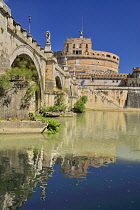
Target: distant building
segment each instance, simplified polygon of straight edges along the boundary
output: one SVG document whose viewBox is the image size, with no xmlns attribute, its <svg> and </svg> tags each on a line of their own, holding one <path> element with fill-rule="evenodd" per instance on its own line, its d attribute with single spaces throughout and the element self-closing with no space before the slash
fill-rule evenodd
<svg viewBox="0 0 140 210">
<path fill-rule="evenodd" d="M 140 67 L 135 67 L 137 68 L 133 68 L 132 74 L 128 74 L 128 76 L 126 80 L 123 82 L 125 83 L 124 86 L 133 87 L 140 87 Z"/>
<path fill-rule="evenodd" d="M 101 85 L 110 86 L 117 86 L 121 85 L 121 83 L 122 79 L 126 79 L 128 75 L 129 74 L 122 74 L 118 73 L 119 69 L 119 65 L 120 57 L 112 53 L 101 51 L 92 50 L 92 43 L 90 38 L 83 38 L 83 36 L 80 32 L 80 38 L 68 38 L 64 43 L 64 48 L 62 51 L 58 51 L 54 53 L 54 55 L 57 59 L 58 63 L 64 70 L 70 72 L 71 76 L 76 78 L 81 84 L 81 85 L 88 86 L 103 86 Z"/>
</svg>

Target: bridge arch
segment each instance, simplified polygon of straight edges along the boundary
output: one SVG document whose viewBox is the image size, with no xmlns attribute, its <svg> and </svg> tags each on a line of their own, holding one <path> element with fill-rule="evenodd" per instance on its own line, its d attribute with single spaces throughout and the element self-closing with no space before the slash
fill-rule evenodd
<svg viewBox="0 0 140 210">
<path fill-rule="evenodd" d="M 62 84 L 61 80 L 59 76 L 57 76 L 55 77 L 56 87 L 57 89 L 62 90 Z"/>
<path fill-rule="evenodd" d="M 63 90 L 65 81 L 64 82 L 65 78 L 64 74 L 61 74 L 63 73 L 57 70 L 59 69 L 55 69 L 55 73 L 54 76 L 55 80 L 55 84 L 56 88 L 61 89 L 59 90 Z"/>
<path fill-rule="evenodd" d="M 44 83 L 43 76 L 41 70 L 41 69 L 38 59 L 33 50 L 30 46 L 26 45 L 22 45 L 22 46 L 17 47 L 11 55 L 10 58 L 10 66 L 12 67 L 17 58 L 23 58 L 28 61 L 29 60 L 33 63 L 37 72 L 38 76 L 38 81 L 42 81 L 40 82 L 39 83 L 39 88 L 38 92 L 39 93 L 35 92 L 35 106 L 37 110 L 41 105 L 41 101 L 43 97 L 43 81 Z"/>
<path fill-rule="evenodd" d="M 43 90 L 43 83 L 44 85 L 43 75 L 41 71 L 41 69 L 39 61 L 33 49 L 28 45 L 22 45 L 18 46 L 11 54 L 10 59 L 10 65 L 11 67 L 13 63 L 16 58 L 21 55 L 28 55 L 33 62 L 35 66 L 38 73 L 39 79 L 40 81 L 41 79 L 42 83 L 40 83 L 41 89 L 41 93 Z"/>
</svg>

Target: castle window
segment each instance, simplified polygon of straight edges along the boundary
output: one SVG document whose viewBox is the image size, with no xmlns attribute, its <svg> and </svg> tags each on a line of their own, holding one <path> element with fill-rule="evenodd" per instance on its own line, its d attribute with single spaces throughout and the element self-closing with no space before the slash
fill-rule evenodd
<svg viewBox="0 0 140 210">
<path fill-rule="evenodd" d="M 82 44 L 79 44 L 79 48 L 82 48 Z"/>
<path fill-rule="evenodd" d="M 82 53 L 82 51 L 80 50 L 73 50 L 73 54 L 76 55 L 74 54 L 78 55 L 81 55 Z"/>
<path fill-rule="evenodd" d="M 88 48 L 88 44 L 86 44 L 86 48 Z"/>
<path fill-rule="evenodd" d="M 116 59 L 115 55 L 114 57 L 113 55 L 113 59 Z"/>
<path fill-rule="evenodd" d="M 69 50 L 69 45 L 67 44 L 66 48 L 66 52 L 70 51 Z"/>
<path fill-rule="evenodd" d="M 73 48 L 75 48 L 75 44 L 73 44 Z"/>
<path fill-rule="evenodd" d="M 111 57 L 111 56 L 107 54 L 106 57 Z"/>
</svg>

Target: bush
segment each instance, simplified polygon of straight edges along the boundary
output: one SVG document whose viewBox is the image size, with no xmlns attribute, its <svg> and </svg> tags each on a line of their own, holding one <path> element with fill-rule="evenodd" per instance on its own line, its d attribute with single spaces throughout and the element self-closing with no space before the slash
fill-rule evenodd
<svg viewBox="0 0 140 210">
<path fill-rule="evenodd" d="M 55 99 L 56 101 L 55 100 L 55 105 L 60 106 L 64 104 L 64 95 L 62 94 L 58 95 L 57 95 Z"/>
<path fill-rule="evenodd" d="M 58 111 L 58 107 L 56 106 L 52 106 L 48 107 L 43 107 L 41 108 L 41 112 L 45 113 L 46 112 L 57 112 Z"/>
<path fill-rule="evenodd" d="M 85 107 L 84 103 L 80 98 L 74 105 L 73 111 L 77 113 L 82 113 L 84 111 Z"/>
<path fill-rule="evenodd" d="M 87 96 L 82 96 L 81 99 L 84 103 L 85 105 L 88 99 Z"/>
<path fill-rule="evenodd" d="M 46 106 L 42 107 L 41 106 L 40 113 L 51 112 L 58 112 L 65 111 L 67 107 L 64 103 L 64 95 L 60 94 L 62 95 L 57 95 L 55 98 L 55 105 L 54 106 L 44 107 Z"/>
<path fill-rule="evenodd" d="M 48 119 L 48 125 L 47 130 L 48 128 L 47 133 L 52 134 L 53 134 L 57 133 L 60 128 L 60 125 L 62 125 L 55 120 L 53 119 Z"/>
<path fill-rule="evenodd" d="M 35 120 L 33 119 L 38 119 L 38 120 L 46 123 L 47 125 L 48 123 L 47 130 L 48 135 L 49 134 L 53 134 L 57 133 L 60 128 L 61 125 L 62 124 L 53 119 L 49 119 L 45 117 L 38 113 L 30 113 L 29 117 L 31 117 L 28 119 Z"/>
<path fill-rule="evenodd" d="M 46 107 L 42 107 L 40 111 L 41 113 L 50 112 L 54 112 L 65 111 L 67 107 L 66 105 L 62 104 L 63 105 L 58 105 L 57 107 L 57 105 Z"/>
<path fill-rule="evenodd" d="M 83 113 L 85 109 L 85 105 L 84 105 L 87 101 L 87 96 L 82 96 L 74 105 L 73 111 L 77 113 Z"/>
</svg>

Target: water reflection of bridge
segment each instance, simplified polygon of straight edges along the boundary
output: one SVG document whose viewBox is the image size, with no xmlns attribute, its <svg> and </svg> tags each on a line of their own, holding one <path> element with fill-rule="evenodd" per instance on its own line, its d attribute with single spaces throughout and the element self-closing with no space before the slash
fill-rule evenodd
<svg viewBox="0 0 140 210">
<path fill-rule="evenodd" d="M 60 173 L 69 178 L 73 177 L 74 178 L 84 178 L 86 175 L 89 166 L 97 167 L 104 166 L 116 160 L 112 157 L 87 157 L 89 156 L 79 157 L 68 156 L 61 158 L 63 157 L 54 157 L 50 154 L 43 152 L 43 148 L 37 149 L 30 149 L 26 150 L 8 149 L 0 152 L 0 187 L 1 191 L 0 195 L 1 199 L 0 204 L 1 209 L 6 209 L 11 208 L 15 209 L 21 207 L 27 200 L 31 195 L 35 187 L 39 186 L 41 189 L 40 199 L 45 201 L 45 191 L 47 187 L 47 180 L 52 176 L 53 170 L 53 165 L 59 162 L 60 166 Z"/>
<path fill-rule="evenodd" d="M 97 168 L 106 166 L 116 161 L 116 156 L 119 155 L 124 154 L 125 158 L 128 158 L 126 151 L 127 147 L 133 155 L 133 159 L 140 157 L 137 151 L 140 149 L 139 126 L 139 121 L 140 115 L 133 113 L 123 113 L 115 112 L 117 113 L 105 112 L 89 112 L 76 118 L 66 118 L 59 121 L 63 121 L 63 127 L 59 134 L 55 136 L 27 135 L 12 135 L 0 136 L 0 191 L 1 189 L 0 196 L 1 197 L 0 204 L 1 209 L 11 208 L 16 209 L 23 205 L 32 194 L 35 187 L 41 188 L 40 199 L 44 200 L 46 195 L 46 190 L 48 183 L 48 179 L 53 175 L 55 163 L 60 166 L 59 172 L 65 177 L 78 180 L 86 177 L 90 166 Z"/>
</svg>

